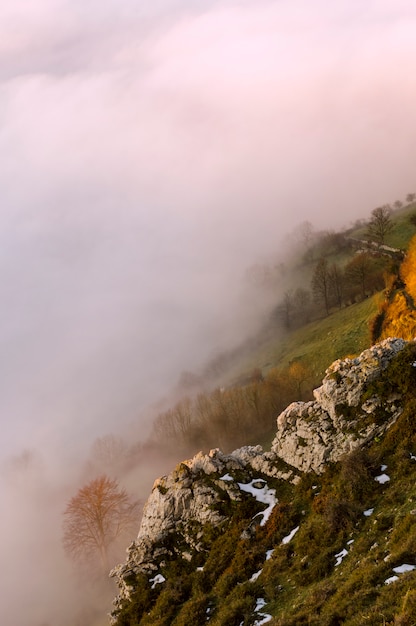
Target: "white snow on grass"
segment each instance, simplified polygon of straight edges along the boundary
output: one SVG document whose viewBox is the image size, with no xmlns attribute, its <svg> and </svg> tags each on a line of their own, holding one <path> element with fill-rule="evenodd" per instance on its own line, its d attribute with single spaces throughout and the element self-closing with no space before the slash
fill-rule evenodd
<svg viewBox="0 0 416 626">
<path fill-rule="evenodd" d="M 395 575 L 396 576 L 392 576 L 385 580 L 385 584 L 390 584 L 399 580 L 399 577 Z"/>
<path fill-rule="evenodd" d="M 364 516 L 367 516 L 368 517 L 372 515 L 374 511 L 374 508 L 370 508 L 368 509 L 363 512 Z"/>
<path fill-rule="evenodd" d="M 336 567 L 340 565 L 345 557 L 348 555 L 348 550 L 345 548 L 338 553 L 334 555 L 336 559 L 335 566 Z M 354 543 L 354 539 L 352 539 L 347 542 L 348 547 L 349 546 L 350 546 Z"/>
<path fill-rule="evenodd" d="M 267 483 L 262 479 L 254 479 L 249 483 L 237 483 L 241 490 L 252 494 L 258 502 L 268 505 L 266 509 L 253 517 L 261 516 L 262 520 L 260 526 L 264 525 L 268 519 L 273 509 L 277 502 L 276 493 L 275 489 L 269 489 Z"/>
<path fill-rule="evenodd" d="M 157 574 L 154 578 L 150 579 L 149 580 L 150 583 L 153 583 L 151 588 L 153 589 L 155 588 L 157 584 L 161 584 L 162 583 L 166 580 L 164 576 L 160 574 Z"/>
<path fill-rule="evenodd" d="M 288 544 L 297 532 L 299 530 L 299 526 L 297 526 L 286 536 L 283 538 L 281 543 L 284 544 Z"/>
<path fill-rule="evenodd" d="M 344 548 L 339 553 L 335 554 L 336 560 L 335 567 L 339 566 L 341 563 L 344 557 L 348 555 L 348 551 Z"/>
<path fill-rule="evenodd" d="M 258 577 L 259 577 L 263 570 L 261 568 L 260 570 L 254 573 L 249 580 L 251 582 L 252 582 L 256 581 Z M 266 561 L 270 559 L 272 556 L 274 552 L 274 549 L 271 549 L 266 552 L 266 556 L 265 559 Z"/>
<path fill-rule="evenodd" d="M 256 581 L 262 572 L 262 569 L 260 569 L 260 570 L 254 573 L 249 580 L 251 582 L 252 582 Z"/>
<path fill-rule="evenodd" d="M 375 480 L 380 484 L 384 484 L 390 481 L 390 477 L 386 474 L 384 473 L 375 477 Z"/>
<path fill-rule="evenodd" d="M 253 625 L 254 626 L 260 626 L 267 623 L 268 622 L 272 619 L 272 616 L 268 614 L 264 613 L 260 613 L 261 609 L 263 609 L 266 604 L 266 601 L 262 598 L 258 598 L 257 597 L 256 602 L 255 612 L 259 613 L 260 620 L 256 620 Z"/>
<path fill-rule="evenodd" d="M 394 567 L 393 570 L 396 574 L 399 574 L 415 570 L 416 568 L 416 566 L 408 564 L 403 564 L 400 566 Z"/>
<path fill-rule="evenodd" d="M 385 470 L 386 470 L 388 466 L 384 464 L 380 466 L 382 467 L 380 468 L 381 472 L 385 472 Z"/>
<path fill-rule="evenodd" d="M 412 460 L 416 460 L 416 455 L 415 455 L 412 453 L 410 453 L 410 459 Z"/>
<path fill-rule="evenodd" d="M 406 564 L 406 563 L 399 566 L 393 568 L 393 572 L 394 571 L 396 575 L 394 575 L 390 577 L 385 580 L 385 584 L 390 584 L 399 580 L 399 576 L 396 574 L 401 574 L 412 571 L 416 569 L 416 565 Z"/>
<path fill-rule="evenodd" d="M 220 476 L 220 480 L 227 481 L 233 481 L 233 477 L 229 474 L 228 473 L 224 474 L 221 478 Z"/>
</svg>

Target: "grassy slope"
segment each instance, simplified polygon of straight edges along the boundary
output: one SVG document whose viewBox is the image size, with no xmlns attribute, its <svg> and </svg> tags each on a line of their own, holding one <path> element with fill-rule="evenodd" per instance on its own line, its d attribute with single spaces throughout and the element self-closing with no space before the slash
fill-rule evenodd
<svg viewBox="0 0 416 626">
<path fill-rule="evenodd" d="M 296 361 L 302 362 L 312 370 L 314 382 L 319 382 L 322 378 L 326 369 L 334 360 L 350 355 L 359 353 L 370 345 L 369 322 L 377 312 L 380 299 L 380 293 L 362 302 L 349 306 L 335 312 L 329 316 L 313 322 L 295 331 L 283 339 L 279 336 L 274 340 L 269 340 L 248 358 L 239 365 L 239 371 L 249 372 L 256 368 L 260 368 L 264 373 L 277 365 L 284 368 Z"/>
<path fill-rule="evenodd" d="M 400 249 L 406 249 L 410 240 L 416 232 L 416 227 L 410 224 L 409 219 L 410 215 L 416 212 L 416 203 L 413 203 L 393 213 L 392 218 L 394 224 L 394 228 L 386 237 L 385 244 Z M 361 238 L 365 239 L 367 228 L 363 227 L 353 231 L 351 234 L 352 237 Z"/>
<path fill-rule="evenodd" d="M 275 617 L 270 623 L 279 626 L 298 626 L 305 624 L 324 626 L 369 624 L 375 626 L 408 626 L 416 624 L 416 572 L 401 575 L 399 581 L 387 586 L 383 583 L 392 573 L 392 567 L 406 563 L 416 564 L 416 463 L 410 455 L 416 453 L 416 432 L 413 417 L 416 412 L 416 397 L 412 391 L 407 411 L 381 442 L 375 440 L 364 458 L 331 467 L 321 478 L 307 474 L 297 487 L 275 485 L 280 500 L 267 527 L 248 543 L 240 538 L 242 520 L 238 519 L 228 532 L 213 543 L 204 573 L 197 573 L 191 564 L 176 562 L 166 572 L 171 582 L 150 600 L 142 620 L 136 621 L 136 608 L 132 605 L 123 624 L 137 624 L 157 626 L 180 626 L 206 623 L 207 607 L 215 607 L 212 626 L 252 625 L 256 619 L 254 609 L 257 597 L 264 597 L 268 603 L 264 610 Z M 240 372 L 248 372 L 259 366 L 264 372 L 277 365 L 284 367 L 296 360 L 310 366 L 318 383 L 325 370 L 335 359 L 358 353 L 370 345 L 369 322 L 376 312 L 383 296 L 379 294 L 299 329 L 283 340 L 279 337 L 260 347 L 240 364 Z M 405 248 L 415 231 L 408 223 L 409 206 L 396 216 L 396 226 L 386 244 Z M 387 465 L 391 481 L 382 487 L 374 479 L 382 462 Z M 289 546 L 281 546 L 281 539 L 298 523 L 302 527 Z M 341 565 L 335 568 L 335 553 L 347 546 L 350 539 L 354 541 Z M 263 572 L 256 582 L 250 582 L 251 575 L 262 567 Z M 272 559 L 264 562 L 265 550 L 275 549 Z M 365 518 L 362 511 L 374 506 L 374 515 Z"/>
<path fill-rule="evenodd" d="M 370 345 L 368 322 L 377 311 L 378 295 L 364 301 L 342 309 L 325 318 L 314 322 L 296 331 L 284 341 L 275 346 L 271 345 L 267 348 L 266 359 L 272 362 L 277 362 L 285 366 L 296 360 L 302 361 L 309 366 L 317 377 L 321 378 L 326 368 L 336 359 L 351 354 L 357 354 Z"/>
<path fill-rule="evenodd" d="M 162 569 L 167 582 L 148 594 L 149 585 L 146 578 L 128 611 L 119 622 L 119 626 L 198 626 L 207 623 L 207 609 L 212 613 L 211 626 L 253 626 L 260 617 L 255 611 L 256 598 L 264 598 L 267 604 L 262 611 L 274 616 L 270 624 L 276 626 L 362 626 L 410 626 L 416 624 L 416 571 L 400 575 L 398 580 L 390 585 L 384 583 L 393 573 L 393 568 L 406 563 L 416 565 L 416 462 L 413 457 L 416 452 L 416 429 L 413 418 L 416 408 L 416 371 L 411 365 L 416 356 L 416 347 L 410 346 L 400 363 L 386 373 L 386 379 L 406 397 L 406 408 L 396 423 L 381 440 L 377 439 L 363 452 L 359 451 L 332 466 L 321 476 L 306 473 L 296 486 L 268 479 L 269 486 L 275 486 L 279 502 L 265 527 L 259 528 L 251 539 L 242 538 L 241 533 L 257 511 L 255 503 L 246 502 L 245 508 L 236 515 L 225 533 L 213 535 L 202 572 L 196 567 L 202 563 L 177 559 Z M 383 463 L 391 480 L 383 485 L 375 481 Z M 299 530 L 288 544 L 282 545 L 282 538 L 298 525 Z M 345 548 L 347 555 L 337 567 L 336 555 Z M 375 509 L 369 517 L 363 514 L 368 508 Z M 264 558 L 269 550 L 274 550 L 269 561 Z M 261 574 L 253 581 L 252 575 L 261 570 Z"/>
</svg>

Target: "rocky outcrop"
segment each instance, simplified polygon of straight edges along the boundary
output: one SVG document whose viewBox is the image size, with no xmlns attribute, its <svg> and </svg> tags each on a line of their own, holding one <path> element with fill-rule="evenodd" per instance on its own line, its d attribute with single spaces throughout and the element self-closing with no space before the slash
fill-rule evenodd
<svg viewBox="0 0 416 626">
<path fill-rule="evenodd" d="M 277 431 L 272 446 L 272 451 L 291 465 L 302 471 L 322 472 L 326 463 L 337 461 L 345 454 L 364 444 L 371 439 L 382 434 L 397 418 L 401 413 L 400 398 L 395 393 L 382 400 L 376 396 L 367 398 L 367 389 L 369 384 L 379 378 L 394 357 L 403 349 L 407 342 L 401 339 L 387 339 L 382 342 L 366 350 L 358 358 L 337 360 L 327 370 L 321 387 L 313 390 L 315 401 L 291 403 L 277 418 Z M 381 407 L 384 413 L 384 418 L 380 423 L 374 419 L 376 413 Z"/>
<path fill-rule="evenodd" d="M 258 499 L 260 512 L 267 502 L 269 513 L 273 505 L 273 494 L 267 483 L 276 480 L 296 481 L 300 473 L 307 471 L 322 472 L 326 463 L 339 460 L 341 456 L 364 444 L 372 438 L 380 436 L 401 414 L 401 397 L 394 393 L 382 398 L 368 395 L 369 384 L 377 380 L 388 367 L 391 361 L 409 343 L 399 339 L 388 339 L 365 351 L 358 358 L 338 360 L 329 367 L 321 386 L 314 391 L 314 401 L 293 403 L 277 417 L 277 432 L 270 452 L 264 452 L 261 446 L 246 446 L 226 455 L 217 449 L 207 454 L 200 453 L 191 459 L 180 463 L 172 473 L 156 480 L 145 507 L 138 537 L 128 549 L 128 557 L 126 563 L 115 568 L 110 575 L 116 578 L 120 593 L 115 603 L 115 615 L 124 602 L 129 600 L 137 573 L 153 575 L 162 568 L 167 559 L 179 556 L 186 559 L 204 551 L 204 529 L 208 526 L 225 529 L 237 504 L 244 499 L 262 494 Z M 261 523 L 258 512 L 253 521 Z M 251 536 L 249 528 L 244 536 Z"/>
<path fill-rule="evenodd" d="M 128 556 L 126 564 L 117 566 L 110 574 L 117 579 L 120 595 L 116 602 L 116 606 L 129 597 L 134 586 L 132 582 L 138 573 L 152 574 L 161 567 L 166 559 L 176 555 L 190 559 L 194 553 L 204 550 L 203 536 L 206 525 L 218 528 L 229 520 L 232 508 L 231 504 L 250 497 L 250 491 L 244 487 L 256 478 L 264 489 L 267 477 L 283 480 L 295 480 L 298 474 L 296 470 L 288 467 L 271 452 L 264 452 L 261 446 L 245 446 L 227 455 L 217 449 L 211 450 L 207 455 L 199 453 L 194 457 L 179 464 L 170 475 L 157 478 L 145 506 L 141 525 L 137 539 L 128 549 Z"/>
</svg>

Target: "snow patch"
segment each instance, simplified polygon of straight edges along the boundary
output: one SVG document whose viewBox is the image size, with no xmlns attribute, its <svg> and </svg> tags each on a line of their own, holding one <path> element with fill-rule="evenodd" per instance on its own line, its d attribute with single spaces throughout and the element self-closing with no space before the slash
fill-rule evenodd
<svg viewBox="0 0 416 626">
<path fill-rule="evenodd" d="M 288 544 L 297 532 L 299 530 L 299 526 L 297 526 L 286 536 L 283 538 L 281 543 L 284 544 Z"/>
<path fill-rule="evenodd" d="M 399 577 L 395 575 L 390 577 L 384 581 L 386 585 L 387 584 L 390 584 L 399 580 Z"/>
<path fill-rule="evenodd" d="M 227 473 L 220 477 L 220 480 L 225 481 L 233 481 L 233 480 L 232 476 L 228 473 Z"/>
<path fill-rule="evenodd" d="M 367 516 L 368 517 L 372 515 L 374 511 L 374 508 L 370 508 L 368 509 L 363 512 L 364 516 Z"/>
<path fill-rule="evenodd" d="M 412 571 L 416 569 L 416 565 L 406 564 L 406 563 L 399 566 L 393 568 L 393 572 L 394 571 L 396 575 L 394 575 L 385 580 L 385 584 L 390 584 L 399 580 L 399 576 L 397 576 L 397 574 L 401 574 Z"/>
<path fill-rule="evenodd" d="M 254 479 L 249 483 L 237 483 L 241 490 L 253 495 L 258 502 L 268 505 L 266 509 L 255 516 L 262 516 L 262 520 L 259 526 L 263 526 L 268 520 L 273 509 L 277 502 L 276 493 L 275 489 L 269 489 L 265 480 L 261 479 Z"/>
<path fill-rule="evenodd" d="M 387 474 L 383 473 L 383 474 L 376 476 L 375 479 L 379 484 L 384 484 L 390 481 L 390 477 Z"/>
<path fill-rule="evenodd" d="M 260 570 L 254 573 L 249 580 L 251 582 L 252 582 L 256 581 L 262 572 L 262 569 L 260 569 Z"/>
<path fill-rule="evenodd" d="M 416 566 L 408 564 L 402 564 L 401 566 L 395 567 L 394 566 L 393 571 L 397 574 L 399 574 L 415 570 L 416 568 Z"/>
<path fill-rule="evenodd" d="M 260 620 L 256 620 L 253 625 L 254 626 L 260 626 L 267 623 L 268 622 L 272 619 L 272 616 L 268 614 L 264 613 L 260 613 L 261 609 L 263 609 L 266 604 L 266 601 L 262 598 L 258 598 L 257 597 L 256 602 L 255 612 L 259 613 Z"/>
<path fill-rule="evenodd" d="M 151 588 L 153 589 L 155 588 L 157 584 L 161 584 L 162 583 L 166 580 L 164 576 L 160 574 L 157 574 L 154 578 L 150 579 L 149 578 L 149 583 L 153 583 Z"/>
<path fill-rule="evenodd" d="M 339 553 L 335 554 L 336 560 L 335 567 L 339 566 L 341 563 L 344 557 L 348 555 L 348 551 L 344 548 Z"/>
</svg>

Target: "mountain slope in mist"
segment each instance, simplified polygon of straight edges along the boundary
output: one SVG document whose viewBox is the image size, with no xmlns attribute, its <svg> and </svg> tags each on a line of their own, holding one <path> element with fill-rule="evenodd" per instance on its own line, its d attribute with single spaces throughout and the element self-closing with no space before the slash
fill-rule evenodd
<svg viewBox="0 0 416 626">
<path fill-rule="evenodd" d="M 285 626 L 344 623 L 353 626 L 367 622 L 378 625 L 382 619 L 392 624 L 412 624 L 416 616 L 416 540 L 413 533 L 416 432 L 413 423 L 415 378 L 414 344 L 394 340 L 400 348 L 388 358 L 380 345 L 366 352 L 375 352 L 365 367 L 363 357 L 335 364 L 327 370 L 326 391 L 315 392 L 340 429 L 339 435 L 328 426 L 310 435 L 323 419 L 311 402 L 302 409 L 292 405 L 278 418 L 278 452 L 289 465 L 273 466 L 274 454 L 252 448 L 226 456 L 211 452 L 207 461 L 201 455 L 177 467 L 173 474 L 156 482 L 137 544 L 130 547 L 128 563 L 117 570 L 121 594 L 113 622 L 117 624 L 218 624 L 258 624 L 268 622 Z M 387 300 L 379 300 L 386 333 L 396 312 L 395 329 L 406 334 L 408 319 L 394 302 L 404 292 L 409 316 L 413 315 L 412 295 L 399 288 L 386 292 Z M 178 498 L 182 484 L 192 494 L 182 513 L 175 518 L 176 505 L 164 512 L 163 501 L 174 487 Z M 413 241 L 400 273 L 412 294 L 414 267 Z M 202 517 L 198 523 L 191 503 L 206 472 L 208 477 L 203 494 L 213 493 L 204 505 L 201 499 L 197 508 Z M 360 446 L 359 419 L 368 426 L 384 425 L 389 431 L 366 431 Z M 378 349 L 383 365 L 377 376 L 372 374 Z M 291 420 L 293 432 L 285 439 L 279 432 Z M 333 435 L 337 457 L 324 450 Z M 161 524 L 157 537 L 152 535 L 153 524 Z M 292 472 L 311 467 L 301 478 Z M 232 492 L 233 479 L 244 492 Z M 147 552 L 140 547 L 141 536 L 146 537 Z M 332 461 L 322 472 L 322 458 Z M 262 511 L 267 500 L 270 511 L 263 517 Z M 353 437 L 343 449 L 341 438 Z M 351 367 L 362 368 L 354 378 Z M 150 513 L 157 500 L 160 511 Z M 213 528 L 222 529 L 217 538 Z M 204 520 L 203 506 L 209 507 Z M 345 384 L 345 398 L 340 391 Z"/>
<path fill-rule="evenodd" d="M 366 350 L 358 358 L 333 363 L 321 387 L 315 391 L 315 402 L 293 404 L 278 419 L 276 438 L 269 453 L 263 453 L 260 447 L 240 449 L 227 456 L 216 450 L 180 464 L 172 474 L 157 481 L 145 509 L 143 523 L 136 543 L 129 547 L 127 564 L 116 569 L 120 593 L 112 624 L 125 625 L 184 626 L 188 624 L 259 624 L 269 622 L 280 626 L 345 624 L 357 626 L 365 621 L 375 625 L 383 619 L 392 624 L 412 624 L 416 616 L 416 536 L 414 530 L 414 482 L 416 474 L 416 433 L 413 417 L 415 408 L 416 344 L 394 338 Z M 276 453 L 289 462 L 282 465 Z"/>
</svg>

